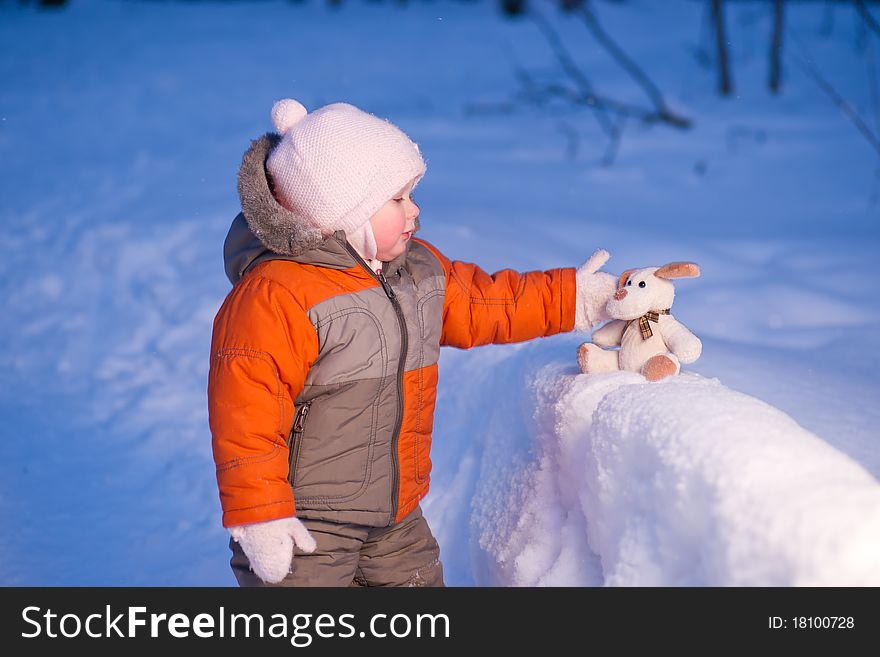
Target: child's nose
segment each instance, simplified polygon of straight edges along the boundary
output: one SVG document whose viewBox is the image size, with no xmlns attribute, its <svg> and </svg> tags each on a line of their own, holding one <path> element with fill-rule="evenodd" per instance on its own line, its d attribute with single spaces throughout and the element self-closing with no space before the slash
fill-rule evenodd
<svg viewBox="0 0 880 657">
<path fill-rule="evenodd" d="M 419 208 L 412 200 L 408 200 L 406 207 L 407 210 L 405 215 L 409 218 L 414 218 L 418 216 L 420 211 Z"/>
</svg>

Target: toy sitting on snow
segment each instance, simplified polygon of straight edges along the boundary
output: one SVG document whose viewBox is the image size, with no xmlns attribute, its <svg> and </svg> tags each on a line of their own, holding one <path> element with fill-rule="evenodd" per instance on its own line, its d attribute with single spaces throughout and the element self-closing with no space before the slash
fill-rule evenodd
<svg viewBox="0 0 880 657">
<path fill-rule="evenodd" d="M 651 382 L 679 373 L 681 363 L 688 364 L 697 360 L 701 352 L 701 341 L 669 313 L 674 297 L 674 286 L 670 279 L 697 277 L 701 271 L 695 263 L 677 262 L 658 267 L 627 270 L 621 275 L 616 293 L 607 301 L 606 312 L 613 319 L 592 334 L 592 342 L 587 342 L 578 347 L 578 362 L 582 373 L 592 373 L 625 370 L 643 374 Z M 621 345 L 619 350 L 605 349 L 617 345 Z"/>
</svg>

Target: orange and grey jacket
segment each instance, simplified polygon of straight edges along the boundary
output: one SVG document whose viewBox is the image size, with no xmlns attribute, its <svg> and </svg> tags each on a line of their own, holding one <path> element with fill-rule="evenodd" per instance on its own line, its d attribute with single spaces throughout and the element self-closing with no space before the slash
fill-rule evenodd
<svg viewBox="0 0 880 657">
<path fill-rule="evenodd" d="M 264 166 L 274 135 L 267 135 L 253 142 L 242 163 L 238 180 L 243 212 L 235 218 L 225 244 L 226 271 L 234 285 L 215 317 L 208 387 L 209 417 L 224 526 L 229 527 L 294 515 L 374 526 L 388 526 L 404 518 L 428 492 L 431 467 L 430 454 L 440 346 L 447 345 L 465 349 L 479 345 L 516 342 L 573 330 L 575 318 L 575 268 L 523 273 L 507 270 L 490 275 L 473 264 L 451 261 L 425 240 L 411 239 L 405 253 L 386 265 L 378 277 L 347 241 L 342 230 L 323 240 L 273 199 Z M 285 253 L 268 250 L 255 235 L 281 227 L 291 232 Z"/>
</svg>

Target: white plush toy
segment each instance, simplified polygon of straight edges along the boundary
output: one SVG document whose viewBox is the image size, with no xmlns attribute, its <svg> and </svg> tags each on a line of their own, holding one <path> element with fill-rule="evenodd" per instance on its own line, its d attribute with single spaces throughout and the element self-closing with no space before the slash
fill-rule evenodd
<svg viewBox="0 0 880 657">
<path fill-rule="evenodd" d="M 583 343 L 578 349 L 578 362 L 582 373 L 592 373 L 625 370 L 641 373 L 651 382 L 679 373 L 681 363 L 688 364 L 697 360 L 701 353 L 701 341 L 669 313 L 674 297 L 674 286 L 670 279 L 696 277 L 700 275 L 700 268 L 694 263 L 677 262 L 658 267 L 626 270 L 620 277 L 617 291 L 607 303 L 606 312 L 613 319 L 592 334 L 592 342 Z M 619 345 L 620 350 L 602 349 Z"/>
</svg>

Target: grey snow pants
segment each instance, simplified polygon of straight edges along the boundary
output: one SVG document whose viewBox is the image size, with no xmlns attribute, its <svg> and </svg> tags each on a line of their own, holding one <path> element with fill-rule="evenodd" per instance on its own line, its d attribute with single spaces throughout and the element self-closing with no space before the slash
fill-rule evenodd
<svg viewBox="0 0 880 657">
<path fill-rule="evenodd" d="M 439 558 L 439 545 L 432 534 L 419 506 L 399 523 L 389 527 L 371 527 L 355 524 L 339 523 L 305 518 L 301 519 L 317 542 L 316 552 L 308 554 L 295 547 L 291 570 L 283 581 L 275 584 L 264 583 L 250 568 L 248 559 L 237 542 L 230 538 L 229 546 L 232 551 L 231 566 L 239 585 L 243 587 L 288 587 L 311 586 L 339 587 L 358 586 L 411 586 L 444 587 L 442 565 Z"/>
</svg>

